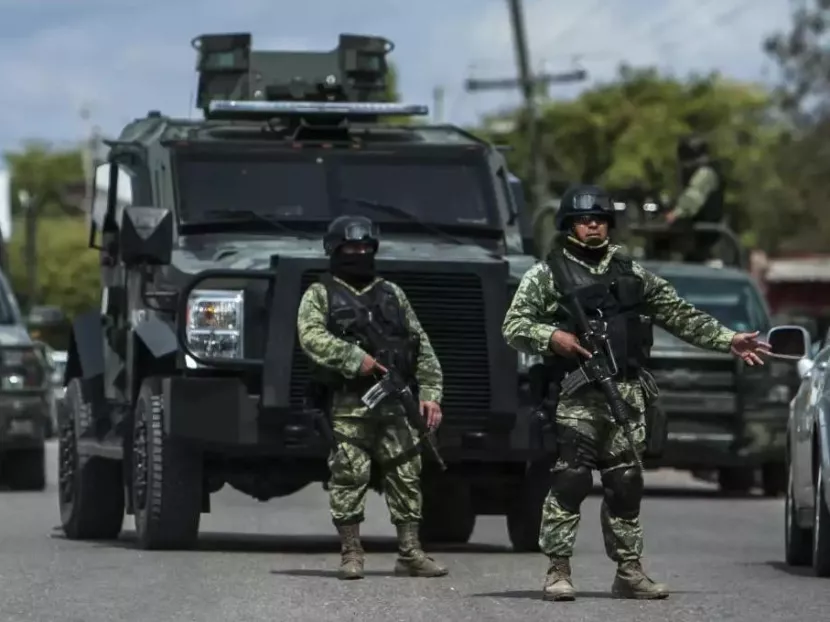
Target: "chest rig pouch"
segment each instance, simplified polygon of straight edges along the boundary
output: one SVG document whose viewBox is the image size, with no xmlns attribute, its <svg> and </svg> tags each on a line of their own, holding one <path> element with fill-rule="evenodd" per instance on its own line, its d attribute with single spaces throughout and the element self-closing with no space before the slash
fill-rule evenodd
<svg viewBox="0 0 830 622">
<path fill-rule="evenodd" d="M 616 380 L 638 380 L 640 371 L 647 362 L 653 342 L 652 320 L 646 312 L 644 282 L 634 273 L 631 259 L 615 255 L 611 260 L 606 273 L 594 274 L 584 266 L 567 258 L 560 250 L 552 255 L 549 260 L 561 262 L 562 272 L 569 277 L 570 283 L 560 285 L 560 289 L 570 289 L 579 300 L 590 321 L 608 335 L 611 350 L 618 369 Z M 577 362 L 563 357 L 553 357 L 550 362 L 554 367 L 553 375 L 560 377 L 577 368 Z M 566 331 L 577 333 L 576 325 L 564 309 L 559 309 L 555 315 L 554 321 Z"/>
<path fill-rule="evenodd" d="M 420 342 L 417 334 L 412 334 L 408 326 L 405 313 L 393 288 L 386 281 L 379 281 L 369 289 L 359 294 L 337 281 L 327 274 L 320 278 L 326 288 L 328 300 L 327 328 L 333 335 L 347 342 L 356 344 L 386 367 L 395 369 L 406 379 L 414 379 Z M 333 389 L 346 389 L 359 391 L 377 382 L 372 378 L 347 379 L 340 374 L 316 370 L 317 379 Z"/>
</svg>

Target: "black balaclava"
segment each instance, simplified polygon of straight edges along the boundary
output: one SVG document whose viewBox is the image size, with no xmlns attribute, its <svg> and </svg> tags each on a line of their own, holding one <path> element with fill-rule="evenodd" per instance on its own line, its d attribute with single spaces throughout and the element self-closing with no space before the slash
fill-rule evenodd
<svg viewBox="0 0 830 622">
<path fill-rule="evenodd" d="M 374 252 L 360 253 L 345 253 L 340 249 L 336 249 L 330 257 L 330 270 L 333 275 L 357 289 L 362 289 L 372 283 L 376 277 L 375 266 L 375 256 Z"/>
</svg>

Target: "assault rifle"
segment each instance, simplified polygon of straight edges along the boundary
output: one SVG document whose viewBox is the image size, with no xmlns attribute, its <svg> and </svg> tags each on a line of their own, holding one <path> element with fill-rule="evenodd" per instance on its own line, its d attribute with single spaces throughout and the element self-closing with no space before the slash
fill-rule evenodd
<svg viewBox="0 0 830 622">
<path fill-rule="evenodd" d="M 580 361 L 578 370 L 568 375 L 562 385 L 562 395 L 568 396 L 581 386 L 590 383 L 595 385 L 603 394 L 616 424 L 621 428 L 631 451 L 640 469 L 644 468 L 629 425 L 631 408 L 623 398 L 613 378 L 619 370 L 612 351 L 607 333 L 607 323 L 603 320 L 589 321 L 579 299 L 568 285 L 570 281 L 564 273 L 564 269 L 561 263 L 564 259 L 560 255 L 549 262 L 556 282 L 563 294 L 561 303 L 575 321 L 577 333 L 580 342 L 592 355 L 590 359 L 584 359 Z M 600 288 L 605 289 L 604 284 L 590 285 L 583 289 L 596 289 L 599 295 Z"/>
<path fill-rule="evenodd" d="M 362 403 L 369 409 L 374 409 L 389 398 L 395 400 L 402 406 L 405 417 L 409 423 L 419 434 L 418 442 L 424 444 L 442 471 L 446 471 L 447 467 L 440 455 L 435 441 L 434 432 L 428 427 L 417 402 L 409 386 L 395 370 L 388 367 L 388 371 L 381 380 L 369 389 L 361 398 Z"/>
</svg>

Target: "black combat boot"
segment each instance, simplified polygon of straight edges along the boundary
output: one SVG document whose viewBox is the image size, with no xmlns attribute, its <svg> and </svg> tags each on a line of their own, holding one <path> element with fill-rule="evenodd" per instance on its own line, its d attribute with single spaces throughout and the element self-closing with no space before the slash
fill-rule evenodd
<svg viewBox="0 0 830 622">
<path fill-rule="evenodd" d="M 557 557 L 551 557 L 549 566 L 543 591 L 543 600 L 558 601 L 574 601 L 576 596 L 574 587 L 571 578 L 571 568 L 569 558 Z"/>
<path fill-rule="evenodd" d="M 396 526 L 398 538 L 399 555 L 394 568 L 394 574 L 401 576 L 424 577 L 440 577 L 448 574 L 448 569 L 437 562 L 423 551 L 419 539 L 419 523 L 404 523 Z"/>
<path fill-rule="evenodd" d="M 620 562 L 611 589 L 613 596 L 618 598 L 639 599 L 666 599 L 669 595 L 669 591 L 667 586 L 661 583 L 655 583 L 644 571 L 640 560 L 634 561 Z"/>
<path fill-rule="evenodd" d="M 341 561 L 338 573 L 338 578 L 343 580 L 360 579 L 364 577 L 363 571 L 364 567 L 364 551 L 360 540 L 359 527 L 359 523 L 345 525 L 338 525 L 337 528 L 341 541 Z"/>
</svg>

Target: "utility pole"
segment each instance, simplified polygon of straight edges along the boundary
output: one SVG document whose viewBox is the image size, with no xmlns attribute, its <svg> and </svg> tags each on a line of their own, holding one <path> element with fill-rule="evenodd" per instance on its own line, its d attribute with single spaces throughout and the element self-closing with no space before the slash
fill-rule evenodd
<svg viewBox="0 0 830 622">
<path fill-rule="evenodd" d="M 444 113 L 445 89 L 442 85 L 437 85 L 433 90 L 433 121 L 435 124 L 439 124 L 443 123 Z"/>
<path fill-rule="evenodd" d="M 508 0 L 511 24 L 519 77 L 489 80 L 471 79 L 466 80 L 466 91 L 471 92 L 487 90 L 504 90 L 520 88 L 523 96 L 526 138 L 531 158 L 528 185 L 531 197 L 531 217 L 545 204 L 549 197 L 547 171 L 542 160 L 541 145 L 541 136 L 538 130 L 537 96 L 543 84 L 547 90 L 548 85 L 578 82 L 586 79 L 587 72 L 580 69 L 565 73 L 532 75 L 529 48 L 526 33 L 522 0 Z M 542 243 L 537 240 L 537 248 Z"/>
<path fill-rule="evenodd" d="M 37 220 L 40 197 L 32 196 L 27 190 L 19 190 L 18 199 L 24 211 L 25 235 L 25 247 L 24 254 L 26 266 L 26 307 L 29 312 L 36 305 L 37 299 L 37 227 Z"/>
</svg>

